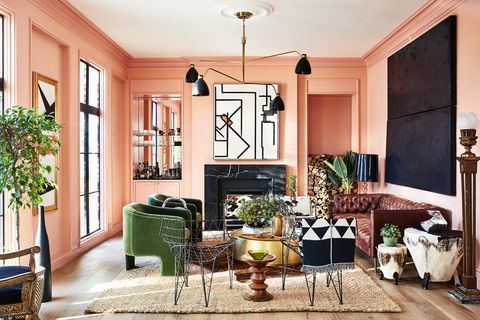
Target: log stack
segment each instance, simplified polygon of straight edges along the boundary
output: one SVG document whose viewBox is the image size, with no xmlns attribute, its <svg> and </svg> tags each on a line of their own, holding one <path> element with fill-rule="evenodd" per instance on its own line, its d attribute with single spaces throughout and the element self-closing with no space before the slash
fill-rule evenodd
<svg viewBox="0 0 480 320">
<path fill-rule="evenodd" d="M 332 163 L 335 156 L 322 154 L 323 155 L 308 155 L 308 193 L 310 197 L 315 215 L 318 218 L 330 218 L 332 213 L 333 201 L 333 195 L 339 192 L 341 192 L 340 187 L 338 187 L 331 182 L 328 177 L 328 172 L 329 168 L 325 165 L 324 160 L 327 160 Z"/>
</svg>

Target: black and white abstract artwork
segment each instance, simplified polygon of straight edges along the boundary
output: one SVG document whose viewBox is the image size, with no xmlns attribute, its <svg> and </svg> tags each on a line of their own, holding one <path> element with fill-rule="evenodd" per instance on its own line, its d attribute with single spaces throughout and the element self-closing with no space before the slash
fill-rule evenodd
<svg viewBox="0 0 480 320">
<path fill-rule="evenodd" d="M 53 121 L 57 120 L 58 96 L 58 81 L 47 77 L 37 72 L 33 72 L 33 105 L 37 108 L 37 112 L 41 114 L 45 114 L 47 118 Z M 56 188 L 42 194 L 42 204 L 45 208 L 45 212 L 52 211 L 57 209 L 57 190 Z M 48 154 L 44 156 L 40 156 L 40 162 L 45 165 L 48 165 L 53 168 L 58 168 L 58 155 Z M 50 174 L 45 174 L 48 179 L 58 184 L 58 174 L 56 169 L 53 169 Z M 46 132 L 46 134 L 51 134 L 50 132 Z"/>
<path fill-rule="evenodd" d="M 239 159 L 244 160 L 255 160 L 278 159 L 278 114 L 271 112 L 271 102 L 276 97 L 277 84 L 214 84 L 214 159 L 219 160 Z"/>
</svg>

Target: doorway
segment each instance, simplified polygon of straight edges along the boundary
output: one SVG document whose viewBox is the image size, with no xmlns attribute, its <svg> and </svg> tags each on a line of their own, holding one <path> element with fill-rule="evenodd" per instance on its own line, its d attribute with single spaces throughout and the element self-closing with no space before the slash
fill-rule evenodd
<svg viewBox="0 0 480 320">
<path fill-rule="evenodd" d="M 332 95 L 316 94 L 314 95 L 308 95 L 307 108 L 308 130 L 307 134 L 308 146 L 308 155 L 318 155 L 325 154 L 334 155 L 345 154 L 346 151 L 352 149 L 352 95 Z"/>
</svg>

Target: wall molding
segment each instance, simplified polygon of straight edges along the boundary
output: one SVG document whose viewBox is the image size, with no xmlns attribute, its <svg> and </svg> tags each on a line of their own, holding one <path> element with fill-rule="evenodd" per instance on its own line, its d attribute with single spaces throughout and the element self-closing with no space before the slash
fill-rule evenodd
<svg viewBox="0 0 480 320">
<path fill-rule="evenodd" d="M 51 0 L 28 0 L 46 14 L 75 34 L 78 34 L 80 28 L 84 33 L 81 38 L 91 43 L 95 46 L 104 50 L 113 57 L 125 65 L 127 65 L 132 56 L 111 39 L 111 38 L 95 25 L 78 10 L 72 5 L 65 0 L 59 0 L 55 1 Z"/>
<path fill-rule="evenodd" d="M 197 67 L 203 68 L 210 67 L 241 67 L 241 56 L 209 56 L 207 57 L 192 57 L 170 58 L 132 58 L 128 64 L 128 68 L 183 68 L 187 69 L 192 62 Z M 365 61 L 361 58 L 336 58 L 308 57 L 309 61 L 312 67 L 334 67 L 339 68 L 366 67 Z M 253 59 L 258 57 L 247 57 L 247 61 L 246 65 L 260 67 L 269 67 L 273 66 L 280 67 L 294 67 L 300 58 L 296 56 L 289 56 L 287 57 L 278 57 L 257 61 L 248 62 L 249 59 Z M 214 61 L 205 61 L 203 60 L 216 60 Z"/>
<path fill-rule="evenodd" d="M 368 67 L 369 66 L 373 65 L 383 59 L 386 58 L 406 45 L 424 33 L 434 25 L 448 16 L 459 6 L 468 0 L 430 0 L 425 4 L 411 16 L 389 34 L 382 40 L 366 53 L 362 57 Z"/>
</svg>

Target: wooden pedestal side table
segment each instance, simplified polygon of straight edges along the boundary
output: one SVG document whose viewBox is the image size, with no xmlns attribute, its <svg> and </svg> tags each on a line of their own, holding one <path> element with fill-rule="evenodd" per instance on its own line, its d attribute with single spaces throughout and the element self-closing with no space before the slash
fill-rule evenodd
<svg viewBox="0 0 480 320">
<path fill-rule="evenodd" d="M 251 291 L 243 295 L 246 300 L 257 302 L 262 302 L 269 301 L 273 299 L 273 295 L 266 291 L 268 286 L 265 282 L 266 278 L 265 274 L 268 269 L 266 265 L 276 259 L 276 256 L 271 254 L 266 255 L 263 260 L 254 260 L 249 254 L 244 254 L 241 259 L 250 265 L 249 271 L 253 272 L 252 273 L 251 278 L 252 282 L 249 286 Z"/>
<path fill-rule="evenodd" d="M 403 272 L 408 252 L 407 247 L 401 244 L 398 244 L 394 247 L 389 247 L 382 243 L 377 248 L 377 255 L 380 267 L 380 279 L 385 278 L 395 280 L 395 285 L 397 285 L 398 281 L 401 276 Z"/>
</svg>

